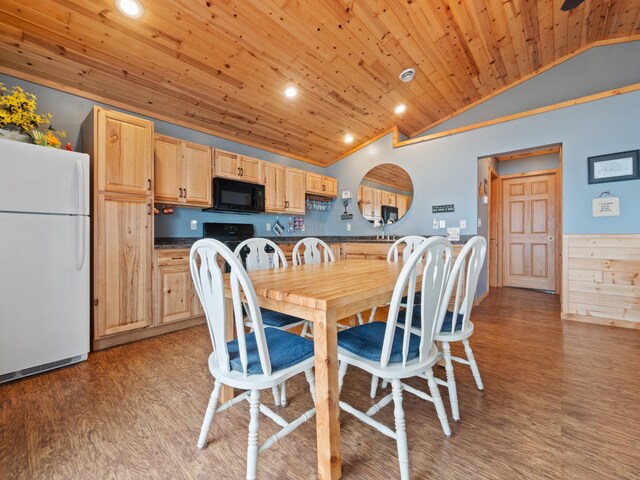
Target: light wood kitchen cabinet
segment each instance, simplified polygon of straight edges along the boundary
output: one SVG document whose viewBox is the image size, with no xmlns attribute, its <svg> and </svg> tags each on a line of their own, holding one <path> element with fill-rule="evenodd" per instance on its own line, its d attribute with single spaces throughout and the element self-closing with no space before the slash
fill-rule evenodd
<svg viewBox="0 0 640 480">
<path fill-rule="evenodd" d="M 411 197 L 405 195 L 397 194 L 396 197 L 396 205 L 398 209 L 398 218 L 402 218 L 406 213 L 408 210 L 410 204 L 411 198 Z"/>
<path fill-rule="evenodd" d="M 94 164 L 96 179 L 95 186 L 100 193 L 116 193 L 140 195 L 150 195 L 152 190 L 153 154 L 153 123 L 143 119 L 122 113 L 108 110 L 101 107 L 95 107 L 88 128 L 94 132 L 93 145 Z"/>
<path fill-rule="evenodd" d="M 397 205 L 396 202 L 396 194 L 392 192 L 381 190 L 381 205 L 391 206 L 395 207 Z"/>
<path fill-rule="evenodd" d="M 279 213 L 285 211 L 285 188 L 286 178 L 285 167 L 280 165 L 269 162 L 266 162 L 264 166 L 265 183 L 265 211 Z"/>
<path fill-rule="evenodd" d="M 265 201 L 265 211 L 273 213 L 286 213 L 305 214 L 305 171 L 287 167 L 269 162 L 265 162 L 264 167 Z"/>
<path fill-rule="evenodd" d="M 211 180 L 212 176 L 211 159 L 211 149 L 205 146 L 186 142 L 171 137 L 156 135 L 154 141 L 154 166 L 155 170 L 154 191 L 154 200 L 184 206 L 206 207 L 211 205 Z"/>
<path fill-rule="evenodd" d="M 253 183 L 263 183 L 264 179 L 262 171 L 264 161 L 254 158 L 240 155 L 227 151 L 216 149 L 214 157 L 214 176 L 238 180 Z"/>
<path fill-rule="evenodd" d="M 189 266 L 189 249 L 167 249 L 165 250 L 156 250 L 154 286 L 154 316 L 156 324 L 161 325 L 184 320 L 203 315 L 201 306 L 194 289 Z"/>
<path fill-rule="evenodd" d="M 94 339 L 142 328 L 151 325 L 152 315 L 151 311 L 153 226 L 152 203 L 150 197 L 109 194 L 98 194 L 96 201 L 96 207 L 94 211 L 94 221 L 97 225 L 95 231 L 95 245 L 93 271 Z"/>
<path fill-rule="evenodd" d="M 324 196 L 335 197 L 337 196 L 337 181 L 335 178 L 324 176 L 320 174 L 310 172 L 306 172 L 306 193 Z"/>
<path fill-rule="evenodd" d="M 289 168 L 285 168 L 285 212 L 288 213 L 305 214 L 305 206 L 306 202 L 305 193 L 305 172 L 301 170 Z"/>
</svg>

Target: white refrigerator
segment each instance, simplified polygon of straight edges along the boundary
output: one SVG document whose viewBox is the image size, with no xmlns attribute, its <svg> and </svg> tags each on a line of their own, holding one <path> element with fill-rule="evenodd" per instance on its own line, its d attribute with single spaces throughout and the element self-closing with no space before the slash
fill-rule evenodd
<svg viewBox="0 0 640 480">
<path fill-rule="evenodd" d="M 83 154 L 0 139 L 0 383 L 86 360 L 90 341 L 90 281 L 89 156 Z"/>
</svg>

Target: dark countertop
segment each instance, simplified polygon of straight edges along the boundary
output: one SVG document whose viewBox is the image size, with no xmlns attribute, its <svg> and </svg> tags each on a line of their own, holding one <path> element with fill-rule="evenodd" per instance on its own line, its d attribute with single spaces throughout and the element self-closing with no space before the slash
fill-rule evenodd
<svg viewBox="0 0 640 480">
<path fill-rule="evenodd" d="M 327 243 L 379 243 L 390 244 L 404 235 L 398 235 L 394 238 L 390 239 L 381 239 L 374 236 L 322 236 L 316 237 L 323 240 Z M 167 237 L 159 237 L 155 239 L 155 249 L 189 249 L 200 237 L 177 237 L 173 238 Z M 277 243 L 295 243 L 305 237 L 301 236 L 283 236 L 279 237 L 265 237 Z M 473 235 L 462 235 L 460 240 L 452 242 L 454 244 L 465 244 Z M 424 235 L 428 237 L 433 235 Z"/>
</svg>

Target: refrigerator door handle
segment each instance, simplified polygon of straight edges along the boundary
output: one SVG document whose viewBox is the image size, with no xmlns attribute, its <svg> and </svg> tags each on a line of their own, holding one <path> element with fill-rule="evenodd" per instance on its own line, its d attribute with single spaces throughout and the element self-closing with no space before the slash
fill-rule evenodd
<svg viewBox="0 0 640 480">
<path fill-rule="evenodd" d="M 83 269 L 85 261 L 85 237 L 84 218 L 81 214 L 84 208 L 84 173 L 82 165 L 79 159 L 75 159 L 75 166 L 77 174 L 77 182 L 76 186 L 77 190 L 77 199 L 76 222 L 77 229 L 76 234 L 76 241 L 77 243 L 75 251 L 76 255 L 75 262 L 76 271 L 80 271 Z"/>
<path fill-rule="evenodd" d="M 84 173 L 81 161 L 76 158 L 75 161 L 75 166 L 77 177 L 77 181 L 76 185 L 77 191 L 77 209 L 75 214 L 82 214 L 84 207 Z"/>
</svg>

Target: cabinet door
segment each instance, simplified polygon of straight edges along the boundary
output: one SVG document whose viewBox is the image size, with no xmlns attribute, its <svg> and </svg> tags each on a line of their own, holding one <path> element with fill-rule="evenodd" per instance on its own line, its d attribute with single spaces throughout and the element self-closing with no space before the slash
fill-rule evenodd
<svg viewBox="0 0 640 480">
<path fill-rule="evenodd" d="M 265 210 L 268 212 L 285 212 L 285 181 L 286 183 L 285 167 L 271 163 L 265 163 L 264 167 L 265 173 Z"/>
<path fill-rule="evenodd" d="M 285 207 L 285 211 L 289 213 L 294 213 L 305 214 L 305 172 L 301 170 L 286 168 L 286 180 Z"/>
<path fill-rule="evenodd" d="M 117 112 L 97 108 L 96 133 L 96 157 L 98 177 L 97 186 L 99 192 L 123 193 L 141 195 L 151 195 L 152 189 L 153 154 L 153 123 L 146 120 Z"/>
<path fill-rule="evenodd" d="M 309 172 L 306 172 L 306 192 L 310 193 L 323 194 L 323 176 L 321 175 Z"/>
<path fill-rule="evenodd" d="M 174 138 L 156 135 L 154 139 L 154 200 L 171 203 L 177 203 L 182 201 L 181 194 L 182 183 L 181 162 L 181 144 L 180 140 Z"/>
<path fill-rule="evenodd" d="M 214 170 L 214 176 L 235 179 L 239 179 L 240 175 L 240 160 L 239 155 L 221 150 L 215 149 Z"/>
<path fill-rule="evenodd" d="M 211 194 L 212 182 L 211 153 L 211 149 L 205 146 L 191 143 L 183 143 L 182 154 L 182 174 L 183 182 L 182 186 L 184 194 L 183 200 L 186 204 L 196 206 L 211 206 L 212 200 Z"/>
<path fill-rule="evenodd" d="M 365 186 L 361 186 L 359 190 L 359 205 L 362 213 L 365 218 L 369 219 L 373 218 L 374 214 L 374 197 L 373 188 Z"/>
<path fill-rule="evenodd" d="M 330 177 L 323 177 L 324 192 L 323 193 L 328 196 L 336 197 L 337 195 L 337 179 Z"/>
<path fill-rule="evenodd" d="M 262 167 L 263 169 L 263 161 L 255 158 L 242 156 L 239 163 L 240 169 L 240 180 L 253 183 L 263 183 Z"/>
<path fill-rule="evenodd" d="M 93 216 L 96 226 L 94 236 L 95 243 L 94 258 L 94 317 L 96 338 L 146 327 L 152 323 L 151 293 L 152 277 L 153 219 L 151 197 L 144 197 L 106 194 L 97 196 L 97 216 Z"/>
<path fill-rule="evenodd" d="M 158 300 L 160 309 L 159 316 L 159 323 L 163 324 L 186 319 L 194 316 L 192 311 L 193 303 L 193 294 L 191 285 L 192 281 L 190 273 L 190 269 L 187 264 L 186 266 L 165 267 L 159 269 L 159 291 L 160 299 Z"/>
<path fill-rule="evenodd" d="M 396 204 L 396 194 L 390 192 L 384 191 L 381 192 L 382 198 L 382 205 L 394 206 L 395 208 Z"/>
<path fill-rule="evenodd" d="M 372 216 L 375 217 L 381 217 L 382 194 L 382 191 L 374 188 L 372 188 L 373 205 L 372 210 Z"/>
</svg>

